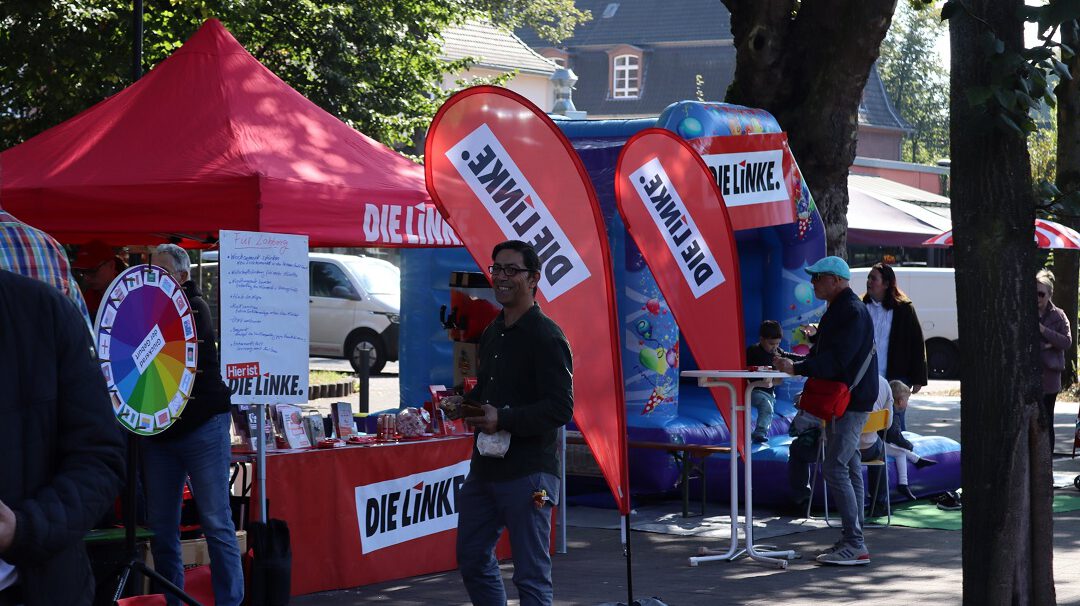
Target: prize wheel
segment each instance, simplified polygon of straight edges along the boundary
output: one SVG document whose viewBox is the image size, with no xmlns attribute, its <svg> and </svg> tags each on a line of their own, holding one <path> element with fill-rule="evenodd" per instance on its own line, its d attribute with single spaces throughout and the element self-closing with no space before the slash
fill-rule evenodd
<svg viewBox="0 0 1080 606">
<path fill-rule="evenodd" d="M 180 284 L 160 267 L 142 264 L 123 271 L 108 287 L 97 314 L 95 328 L 97 351 L 116 417 L 125 428 L 139 435 L 154 435 L 170 427 L 183 411 L 193 387 L 197 363 L 198 343 L 191 306 Z"/>
</svg>

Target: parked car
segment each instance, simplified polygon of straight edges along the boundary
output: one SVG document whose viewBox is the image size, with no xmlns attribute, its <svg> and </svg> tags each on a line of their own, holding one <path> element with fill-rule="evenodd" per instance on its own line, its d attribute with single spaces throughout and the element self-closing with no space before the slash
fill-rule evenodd
<svg viewBox="0 0 1080 606">
<path fill-rule="evenodd" d="M 370 373 L 380 372 L 388 361 L 398 361 L 400 321 L 400 270 L 388 261 L 364 256 L 323 253 L 309 253 L 310 355 L 348 358 L 353 368 L 359 372 L 362 352 L 368 351 Z M 216 303 L 218 252 L 210 251 L 202 254 L 201 263 L 193 265 L 193 275 L 205 292 L 213 294 Z"/>
<path fill-rule="evenodd" d="M 913 302 L 922 327 L 926 348 L 929 377 L 933 379 L 954 379 L 959 377 L 959 355 L 957 314 L 955 290 L 955 272 L 954 268 L 893 267 L 900 289 L 908 295 Z M 871 268 L 852 268 L 851 285 L 854 291 L 861 294 L 866 292 L 865 281 Z"/>
<path fill-rule="evenodd" d="M 370 372 L 381 372 L 387 361 L 397 361 L 400 329 L 400 269 L 384 260 L 361 256 L 325 253 L 310 253 L 310 354 L 348 358 L 354 369 L 358 371 L 365 350 L 370 360 Z"/>
</svg>

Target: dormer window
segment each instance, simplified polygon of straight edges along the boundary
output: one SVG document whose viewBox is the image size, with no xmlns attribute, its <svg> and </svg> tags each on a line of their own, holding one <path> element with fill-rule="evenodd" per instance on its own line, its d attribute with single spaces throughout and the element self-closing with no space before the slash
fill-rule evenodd
<svg viewBox="0 0 1080 606">
<path fill-rule="evenodd" d="M 621 55 L 614 58 L 613 63 L 613 75 L 612 98 L 638 98 L 640 90 L 640 58 L 635 55 Z"/>
<path fill-rule="evenodd" d="M 643 50 L 631 45 L 623 44 L 608 50 L 609 64 L 609 97 L 613 99 L 636 99 L 640 97 L 643 86 Z"/>
<path fill-rule="evenodd" d="M 550 47 L 538 49 L 540 55 L 552 61 L 561 68 L 567 68 L 569 65 L 569 54 L 566 50 Z"/>
</svg>

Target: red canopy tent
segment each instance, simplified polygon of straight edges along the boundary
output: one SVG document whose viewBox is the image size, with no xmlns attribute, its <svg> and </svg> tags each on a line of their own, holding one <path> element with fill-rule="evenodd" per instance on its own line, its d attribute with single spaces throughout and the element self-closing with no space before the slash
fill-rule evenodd
<svg viewBox="0 0 1080 606">
<path fill-rule="evenodd" d="M 460 242 L 429 200 L 422 167 L 347 126 L 296 92 L 250 55 L 218 21 L 211 18 L 179 50 L 130 87 L 65 122 L 0 154 L 0 206 L 67 244 L 102 239 L 114 244 L 151 243 L 179 234 L 198 241 L 213 238 L 220 229 L 307 234 L 311 246 L 460 246 Z"/>
</svg>

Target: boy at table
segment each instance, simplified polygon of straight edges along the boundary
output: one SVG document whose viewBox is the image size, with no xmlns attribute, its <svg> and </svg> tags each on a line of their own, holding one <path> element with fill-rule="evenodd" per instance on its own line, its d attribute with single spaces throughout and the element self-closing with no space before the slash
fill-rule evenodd
<svg viewBox="0 0 1080 606">
<path fill-rule="evenodd" d="M 504 308 L 481 336 L 477 386 L 467 394 L 468 400 L 480 404 L 478 411 L 466 412 L 465 422 L 477 432 L 470 471 L 457 496 L 458 521 L 457 556 L 460 572 L 472 603 L 479 605 L 506 604 L 506 595 L 494 551 L 504 527 L 509 533 L 515 569 L 513 579 L 522 605 L 549 605 L 553 598 L 549 547 L 551 506 L 557 504 L 560 484 L 556 448 L 558 429 L 570 421 L 573 414 L 572 357 L 568 341 L 557 324 L 542 313 L 535 300 L 541 262 L 532 246 L 519 240 L 496 244 L 489 269 L 496 299 Z"/>
<path fill-rule="evenodd" d="M 782 330 L 780 324 L 774 320 L 764 320 L 759 328 L 759 342 L 747 348 L 746 357 L 748 366 L 753 367 L 764 366 L 768 367 L 772 365 L 774 357 L 779 356 L 796 360 L 801 358 L 781 349 Z M 774 387 L 783 379 L 767 379 L 765 385 L 758 386 L 753 389 L 751 397 L 751 406 L 757 413 L 756 425 L 751 435 L 751 440 L 755 443 L 766 443 L 768 439 L 768 431 L 771 426 L 774 415 L 775 397 Z"/>
</svg>

